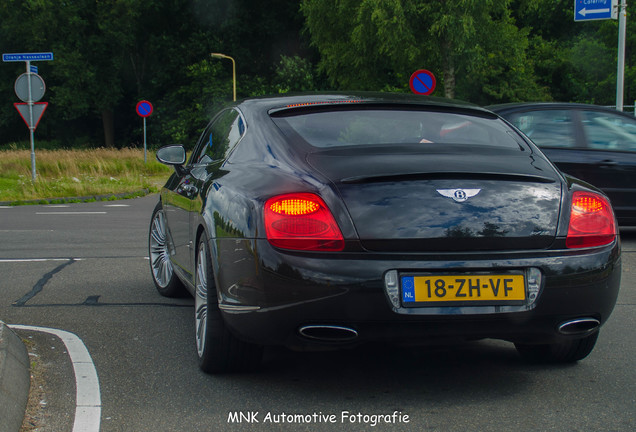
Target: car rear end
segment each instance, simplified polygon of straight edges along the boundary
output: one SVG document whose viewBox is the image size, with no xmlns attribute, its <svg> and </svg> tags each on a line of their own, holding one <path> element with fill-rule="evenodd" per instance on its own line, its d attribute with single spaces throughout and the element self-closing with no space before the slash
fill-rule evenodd
<svg viewBox="0 0 636 432">
<path fill-rule="evenodd" d="M 242 338 L 255 343 L 294 346 L 338 346 L 368 341 L 420 342 L 453 339 L 499 338 L 521 343 L 547 343 L 592 335 L 607 320 L 614 306 L 620 283 L 620 244 L 612 211 L 606 196 L 579 183 L 568 183 L 538 150 L 488 111 L 437 104 L 426 105 L 355 100 L 351 103 L 333 103 L 283 107 L 270 111 L 271 118 L 285 137 L 287 146 L 299 155 L 296 172 L 319 180 L 308 187 L 293 183 L 262 199 L 261 235 L 255 239 L 254 258 L 247 260 L 242 278 L 224 293 L 226 302 L 222 305 L 228 325 Z"/>
</svg>

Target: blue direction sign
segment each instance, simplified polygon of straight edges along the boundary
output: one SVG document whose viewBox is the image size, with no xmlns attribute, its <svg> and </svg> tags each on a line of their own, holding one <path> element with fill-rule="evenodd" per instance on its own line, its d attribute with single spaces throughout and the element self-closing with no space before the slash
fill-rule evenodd
<svg viewBox="0 0 636 432">
<path fill-rule="evenodd" d="M 607 19 L 617 19 L 618 15 L 618 0 L 575 0 L 574 5 L 574 21 L 583 21 Z"/>
<path fill-rule="evenodd" d="M 44 53 L 4 53 L 2 56 L 3 62 L 9 62 L 32 61 L 52 61 L 54 58 L 52 52 L 46 52 Z"/>
</svg>

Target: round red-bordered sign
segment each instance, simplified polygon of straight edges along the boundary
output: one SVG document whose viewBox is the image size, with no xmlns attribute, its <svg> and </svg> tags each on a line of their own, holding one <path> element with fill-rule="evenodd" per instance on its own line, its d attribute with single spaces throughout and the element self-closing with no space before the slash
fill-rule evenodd
<svg viewBox="0 0 636 432">
<path fill-rule="evenodd" d="M 136 106 L 136 111 L 139 116 L 143 117 L 147 117 L 151 115 L 153 111 L 153 107 L 151 103 L 150 102 L 146 100 L 141 100 L 143 101 L 138 102 Z"/>
<path fill-rule="evenodd" d="M 412 74 L 410 78 L 409 85 L 413 93 L 421 95 L 429 95 L 433 93 L 435 89 L 436 83 L 435 77 L 432 72 L 422 69 L 416 71 Z"/>
</svg>

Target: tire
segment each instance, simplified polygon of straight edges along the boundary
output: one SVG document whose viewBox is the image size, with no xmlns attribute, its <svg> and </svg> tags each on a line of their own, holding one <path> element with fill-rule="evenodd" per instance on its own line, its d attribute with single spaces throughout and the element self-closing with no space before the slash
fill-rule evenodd
<svg viewBox="0 0 636 432">
<path fill-rule="evenodd" d="M 231 372 L 241 372 L 254 370 L 260 365 L 263 351 L 261 347 L 243 342 L 235 337 L 227 328 L 218 305 L 217 292 L 211 262 L 210 250 L 204 234 L 198 243 L 196 260 L 195 283 L 195 337 L 200 369 L 207 373 L 216 374 Z"/>
<path fill-rule="evenodd" d="M 185 288 L 175 273 L 170 258 L 168 244 L 167 227 L 164 210 L 160 201 L 153 210 L 149 231 L 149 258 L 152 277 L 157 290 L 162 296 L 169 297 L 182 297 L 185 293 Z"/>
<path fill-rule="evenodd" d="M 518 352 L 524 359 L 534 363 L 573 363 L 583 359 L 589 355 L 593 350 L 599 334 L 597 331 L 592 334 L 579 339 L 569 339 L 561 342 L 550 344 L 541 344 L 537 345 L 514 343 Z"/>
</svg>

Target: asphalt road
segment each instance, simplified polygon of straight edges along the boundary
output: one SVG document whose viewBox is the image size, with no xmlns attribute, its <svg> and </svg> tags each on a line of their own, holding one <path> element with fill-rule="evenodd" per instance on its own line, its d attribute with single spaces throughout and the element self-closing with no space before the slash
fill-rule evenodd
<svg viewBox="0 0 636 432">
<path fill-rule="evenodd" d="M 106 203 L 0 208 L 0 319 L 8 323 L 61 329 L 76 334 L 88 348 L 99 377 L 102 431 L 181 431 L 252 430 L 361 431 L 627 431 L 636 429 L 636 232 L 623 233 L 623 281 L 618 303 L 609 322 L 603 328 L 595 350 L 586 360 L 570 366 L 538 366 L 520 361 L 511 343 L 484 341 L 458 346 L 429 348 L 376 346 L 340 352 L 300 353 L 277 349 L 268 350 L 262 372 L 255 374 L 212 376 L 201 373 L 196 366 L 193 301 L 189 298 L 173 300 L 160 297 L 155 291 L 150 277 L 146 243 L 149 218 L 158 197 L 153 197 Z M 75 409 L 75 385 L 72 368 L 64 345 L 56 337 L 43 333 L 18 330 L 42 368 L 42 406 L 38 419 L 44 431 L 71 431 Z"/>
</svg>

